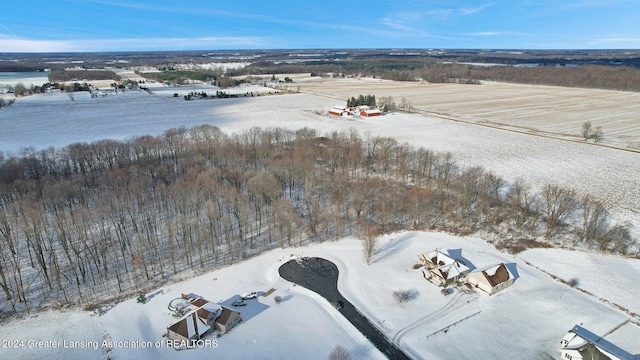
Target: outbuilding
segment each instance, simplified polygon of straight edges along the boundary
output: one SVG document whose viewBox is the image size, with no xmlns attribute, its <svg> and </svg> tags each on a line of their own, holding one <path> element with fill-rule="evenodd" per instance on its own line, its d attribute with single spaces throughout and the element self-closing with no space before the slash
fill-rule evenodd
<svg viewBox="0 0 640 360">
<path fill-rule="evenodd" d="M 350 114 L 349 112 L 349 108 L 341 106 L 334 106 L 333 108 L 329 110 L 329 114 L 331 115 L 338 116 L 346 116 Z"/>
<path fill-rule="evenodd" d="M 378 109 L 367 109 L 365 110 L 360 110 L 360 115 L 364 117 L 371 117 L 378 116 L 382 115 L 382 112 Z"/>
</svg>

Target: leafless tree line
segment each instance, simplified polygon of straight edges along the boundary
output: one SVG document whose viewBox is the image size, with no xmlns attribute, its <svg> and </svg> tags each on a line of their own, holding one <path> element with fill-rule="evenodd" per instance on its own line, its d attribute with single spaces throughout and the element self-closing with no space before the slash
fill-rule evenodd
<svg viewBox="0 0 640 360">
<path fill-rule="evenodd" d="M 172 129 L 157 137 L 143 136 L 125 142 L 106 140 L 88 144 L 79 142 L 60 149 L 24 150 L 20 157 L 0 157 L 0 286 L 3 292 L 0 308 L 9 313 L 52 305 L 93 304 L 114 297 L 126 296 L 249 257 L 275 247 L 295 246 L 312 241 L 327 241 L 349 235 L 372 234 L 406 229 L 446 231 L 457 234 L 470 234 L 482 231 L 498 234 L 500 238 L 539 237 L 620 253 L 638 251 L 625 226 L 610 224 L 610 215 L 602 204 L 590 198 L 581 199 L 572 191 L 549 185 L 538 195 L 520 180 L 511 185 L 478 167 L 461 168 L 450 154 L 440 154 L 421 148 L 416 149 L 386 137 L 363 137 L 354 130 L 320 135 L 315 130 L 253 129 L 232 136 L 206 125 L 189 129 Z"/>
</svg>

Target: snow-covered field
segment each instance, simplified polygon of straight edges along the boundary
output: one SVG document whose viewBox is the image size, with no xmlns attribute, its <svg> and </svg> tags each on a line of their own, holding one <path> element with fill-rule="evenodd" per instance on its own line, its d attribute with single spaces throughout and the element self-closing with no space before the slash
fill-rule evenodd
<svg viewBox="0 0 640 360">
<path fill-rule="evenodd" d="M 333 347 L 341 345 L 347 348 L 355 359 L 380 359 L 385 358 L 364 337 L 325 300 L 317 294 L 278 278 L 278 267 L 293 257 L 318 256 L 333 261 L 340 271 L 339 290 L 389 337 L 399 344 L 413 357 L 427 359 L 496 359 L 519 358 L 534 359 L 557 358 L 560 338 L 574 325 L 581 323 L 592 331 L 603 334 L 627 320 L 625 314 L 561 283 L 510 255 L 498 252 L 481 239 L 455 237 L 440 233 L 402 232 L 379 237 L 379 249 L 371 265 L 367 266 L 362 257 L 361 240 L 348 239 L 291 249 L 277 249 L 238 264 L 203 274 L 190 280 L 168 285 L 149 294 L 149 303 L 142 305 L 131 299 L 121 303 L 99 317 L 78 311 L 48 312 L 22 320 L 15 320 L 0 327 L 0 339 L 25 340 L 21 348 L 0 348 L 0 358 L 22 359 L 47 358 L 79 358 L 96 359 L 110 357 L 114 359 L 169 359 L 209 357 L 227 359 L 253 358 L 276 359 L 325 359 Z M 227 305 L 246 291 L 266 291 L 271 288 L 277 288 L 269 297 L 260 297 L 241 310 L 244 321 L 227 334 L 217 338 L 218 346 L 179 351 L 168 348 L 162 335 L 174 320 L 167 309 L 168 303 L 182 293 L 195 293 L 215 302 Z M 448 250 L 462 257 L 475 268 L 504 261 L 516 274 L 515 284 L 492 297 L 483 293 L 462 294 L 458 288 L 447 298 L 440 293 L 441 288 L 425 280 L 420 271 L 412 268 L 418 255 L 436 248 Z M 614 333 L 619 346 L 634 348 L 633 340 L 640 334 L 640 329 L 627 323 L 623 331 Z M 393 298 L 392 291 L 410 289 L 418 293 L 414 299 L 400 306 Z M 125 343 L 137 343 L 152 343 L 148 348 L 124 348 Z M 629 282 L 637 280 L 637 274 L 628 272 L 617 275 Z M 63 348 L 70 344 L 87 344 L 90 348 Z M 60 348 L 43 348 L 52 342 L 60 342 Z M 578 267 L 585 273 L 589 273 L 589 263 Z M 102 340 L 113 343 L 111 348 L 102 348 Z M 272 298 L 281 295 L 284 301 L 277 305 Z"/>
<path fill-rule="evenodd" d="M 224 99 L 185 101 L 181 98 L 173 98 L 174 93 L 185 94 L 194 90 L 215 93 L 215 89 L 210 86 L 173 88 L 155 87 L 153 96 L 142 92 L 129 92 L 119 96 L 93 99 L 86 94 L 74 94 L 74 102 L 65 94 L 46 94 L 21 98 L 13 105 L 0 111 L 0 152 L 17 153 L 24 147 L 45 148 L 51 146 L 63 146 L 73 142 L 89 142 L 106 138 L 123 139 L 146 134 L 159 135 L 169 128 L 183 126 L 190 127 L 206 123 L 217 126 L 226 132 L 238 132 L 254 127 L 281 127 L 291 129 L 309 127 L 325 132 L 355 129 L 366 135 L 395 137 L 398 141 L 440 152 L 451 152 L 463 166 L 481 166 L 509 181 L 521 178 L 531 185 L 540 186 L 550 183 L 574 189 L 581 195 L 590 194 L 606 203 L 619 220 L 629 220 L 640 229 L 640 154 L 582 143 L 529 135 L 417 114 L 392 114 L 377 118 L 348 120 L 316 114 L 342 102 L 333 98 L 309 94 L 294 94 Z M 249 92 L 266 92 L 272 89 L 256 87 L 242 87 L 235 90 L 242 94 Z"/>
<path fill-rule="evenodd" d="M 628 149 L 640 150 L 640 123 L 636 115 L 640 109 L 640 93 L 617 91 L 489 82 L 484 82 L 480 85 L 434 84 L 415 82 L 401 82 L 377 79 L 330 79 L 297 75 L 294 79 L 294 85 L 303 91 L 344 99 L 361 94 L 373 94 L 377 97 L 392 96 L 398 105 L 404 97 L 416 109 L 459 120 L 511 129 L 532 134 L 546 134 L 571 140 L 581 140 L 581 126 L 586 121 L 590 121 L 594 126 L 602 126 L 605 136 L 601 143 Z"/>
<path fill-rule="evenodd" d="M 162 334 L 174 319 L 168 314 L 167 303 L 182 293 L 195 292 L 213 301 L 228 302 L 243 291 L 277 289 L 276 293 L 247 307 L 250 316 L 229 334 L 219 339 L 219 347 L 178 352 L 162 347 L 140 350 L 113 347 L 108 354 L 105 349 L 46 349 L 41 342 L 18 349 L 0 348 L 0 358 L 159 358 L 192 357 L 196 354 L 218 358 L 325 358 L 335 345 L 344 345 L 357 358 L 382 358 L 381 354 L 325 301 L 309 291 L 292 286 L 277 276 L 277 267 L 292 255 L 321 256 L 335 262 L 341 272 L 339 289 L 389 336 L 418 358 L 436 359 L 557 358 L 560 338 L 578 322 L 596 333 L 604 333 L 627 319 L 623 312 L 558 282 L 523 262 L 522 258 L 565 280 L 578 279 L 578 287 L 637 313 L 639 259 L 635 260 L 552 249 L 527 251 L 517 258 L 495 251 L 482 240 L 427 233 L 402 233 L 383 236 L 375 263 L 367 267 L 362 259 L 360 242 L 349 239 L 303 248 L 276 250 L 242 263 L 159 289 L 147 305 L 136 304 L 133 299 L 122 303 L 99 318 L 77 311 L 43 313 L 24 320 L 15 320 L 0 327 L 0 338 L 47 341 L 163 341 Z M 215 91 L 212 87 L 155 87 L 153 96 L 143 92 L 131 92 L 105 98 L 91 99 L 88 94 L 76 93 L 72 102 L 67 94 L 42 94 L 18 99 L 11 107 L 0 109 L 0 152 L 18 154 L 23 147 L 43 148 L 104 139 L 123 139 L 146 134 L 157 135 L 172 127 L 212 124 L 227 132 L 238 132 L 254 127 L 314 128 L 321 132 L 356 129 L 364 136 L 392 136 L 403 142 L 440 152 L 451 152 L 462 166 L 482 166 L 511 182 L 518 177 L 535 186 L 551 183 L 575 189 L 580 194 L 590 194 L 605 202 L 618 219 L 628 220 L 640 227 L 640 154 L 582 143 L 524 134 L 418 114 L 393 114 L 377 118 L 346 120 L 320 114 L 343 101 L 332 95 L 296 94 L 187 101 L 172 96 L 174 92 Z M 516 266 L 518 278 L 513 286 L 494 296 L 455 293 L 446 298 L 412 268 L 417 254 L 437 248 L 456 249 L 477 268 L 503 261 Z M 392 301 L 392 290 L 416 289 L 418 298 L 401 306 Z M 622 342 L 640 337 L 636 331 L 625 325 L 624 332 L 615 332 Z M 278 294 L 286 300 L 277 306 L 272 300 Z M 349 96 L 370 92 L 364 87 Z M 626 105 L 625 98 L 619 104 L 626 109 L 638 101 Z M 449 325 L 471 316 L 453 327 Z"/>
</svg>

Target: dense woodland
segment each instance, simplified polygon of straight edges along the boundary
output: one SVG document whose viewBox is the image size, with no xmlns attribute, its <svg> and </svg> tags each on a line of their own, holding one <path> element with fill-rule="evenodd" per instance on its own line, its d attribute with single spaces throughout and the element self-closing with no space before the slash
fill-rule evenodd
<svg viewBox="0 0 640 360">
<path fill-rule="evenodd" d="M 324 64 L 304 64 L 274 65 L 266 62 L 254 64 L 243 69 L 231 71 L 231 75 L 248 74 L 295 73 L 309 72 L 320 75 L 330 73 L 342 76 L 359 75 L 370 76 L 399 81 L 415 81 L 420 79 L 433 83 L 456 83 L 479 84 L 482 80 L 513 83 L 613 90 L 640 92 L 640 68 L 625 66 L 588 65 L 572 66 L 487 66 L 442 62 L 434 58 L 425 57 L 418 59 L 382 59 L 363 61 L 328 62 Z"/>
<path fill-rule="evenodd" d="M 49 73 L 48 78 L 50 82 L 80 81 L 85 80 L 91 81 L 94 80 L 105 80 L 109 79 L 114 80 L 120 80 L 120 77 L 114 72 L 110 70 L 56 70 Z"/>
<path fill-rule="evenodd" d="M 320 135 L 314 130 L 253 129 L 232 136 L 206 125 L 190 129 L 173 129 L 158 137 L 144 136 L 123 142 L 107 140 L 91 143 L 76 143 L 63 148 L 40 151 L 25 150 L 21 157 L 0 158 L 0 284 L 5 315 L 53 305 L 94 304 L 151 289 L 165 283 L 247 258 L 268 249 L 336 239 L 349 235 L 370 238 L 380 233 L 405 229 L 446 231 L 456 234 L 482 234 L 497 239 L 494 244 L 514 250 L 547 244 L 579 246 L 620 253 L 640 253 L 624 225 L 611 224 L 605 206 L 589 198 L 578 198 L 574 192 L 547 184 L 538 195 L 520 180 L 510 184 L 478 167 L 461 168 L 450 155 L 404 145 L 389 137 L 363 137 L 354 130 Z"/>
</svg>

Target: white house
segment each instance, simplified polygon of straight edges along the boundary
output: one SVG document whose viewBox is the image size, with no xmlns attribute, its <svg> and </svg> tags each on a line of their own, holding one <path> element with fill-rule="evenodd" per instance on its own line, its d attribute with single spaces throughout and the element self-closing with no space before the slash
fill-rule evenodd
<svg viewBox="0 0 640 360">
<path fill-rule="evenodd" d="M 514 275 L 509 270 L 503 262 L 499 264 L 490 266 L 473 272 L 468 275 L 468 283 L 486 292 L 491 295 L 507 287 L 512 285 L 515 279 Z"/>
<path fill-rule="evenodd" d="M 419 260 L 425 267 L 427 271 L 423 271 L 423 276 L 428 280 L 442 286 L 447 286 L 452 283 L 459 281 L 462 281 L 469 272 L 469 268 L 459 260 L 454 259 L 448 254 L 437 249 L 425 254 L 418 255 Z"/>
<path fill-rule="evenodd" d="M 640 360 L 640 355 L 633 355 L 607 340 L 603 337 L 597 335 L 579 325 L 575 325 L 573 329 L 568 332 L 563 338 L 561 342 L 561 359 L 566 360 Z"/>
</svg>

